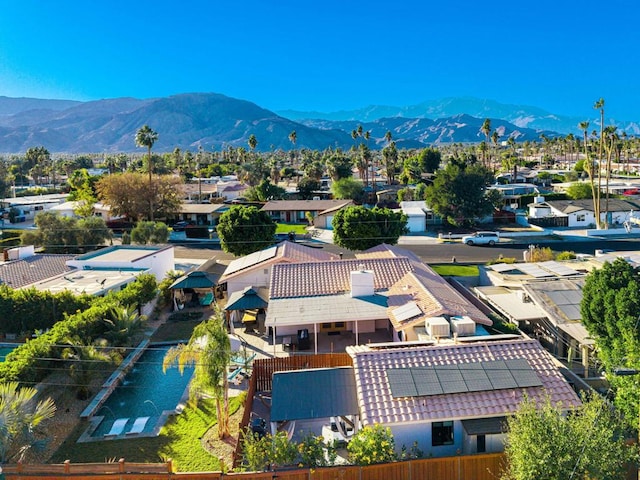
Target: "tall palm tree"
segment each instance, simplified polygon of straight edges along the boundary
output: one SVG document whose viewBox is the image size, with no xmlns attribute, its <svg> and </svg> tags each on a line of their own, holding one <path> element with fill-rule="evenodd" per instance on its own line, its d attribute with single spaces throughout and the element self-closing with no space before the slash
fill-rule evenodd
<svg viewBox="0 0 640 480">
<path fill-rule="evenodd" d="M 297 164 L 296 146 L 297 140 L 297 134 L 296 130 L 292 130 L 288 136 L 289 141 L 292 143 L 294 152 L 294 157 L 293 161 L 295 167 Z"/>
<path fill-rule="evenodd" d="M 104 335 L 111 345 L 119 347 L 125 347 L 131 344 L 139 334 L 143 332 L 146 327 L 147 316 L 139 314 L 135 305 L 129 306 L 122 305 L 112 308 L 108 316 L 104 321 L 107 325 L 107 329 Z"/>
<path fill-rule="evenodd" d="M 579 127 L 583 132 L 583 141 L 585 157 L 584 165 L 584 169 L 587 173 L 589 180 L 592 192 L 594 211 L 597 226 L 599 226 L 600 204 L 600 197 L 599 190 L 596 192 L 595 180 L 594 176 L 596 173 L 595 163 L 591 157 L 588 144 L 588 137 L 589 121 L 584 121 L 579 123 Z"/>
<path fill-rule="evenodd" d="M 606 174 L 605 187 L 606 191 L 605 196 L 605 228 L 608 228 L 609 224 L 608 218 L 610 193 L 609 190 L 609 186 L 611 175 L 611 169 L 612 157 L 616 149 L 616 145 L 619 138 L 616 132 L 617 127 L 613 126 L 607 126 L 604 130 L 604 134 L 606 138 L 605 146 L 606 156 Z"/>
<path fill-rule="evenodd" d="M 53 417 L 57 408 L 50 397 L 35 404 L 35 397 L 38 393 L 36 389 L 31 387 L 25 387 L 19 388 L 18 382 L 9 382 L 0 384 L 0 463 L 4 463 L 17 457 L 17 460 L 21 460 L 30 448 L 41 448 L 46 445 L 37 439 L 34 434 L 36 428 L 44 421 Z"/>
<path fill-rule="evenodd" d="M 488 150 L 490 138 L 491 130 L 491 122 L 489 118 L 486 118 L 483 123 L 481 127 L 481 131 L 485 136 L 485 142 L 487 149 L 483 150 L 483 164 L 485 167 L 487 166 L 486 161 L 486 150 Z"/>
<path fill-rule="evenodd" d="M 151 150 L 158 137 L 158 133 L 153 130 L 146 124 L 137 131 L 135 138 L 135 144 L 139 147 L 146 147 L 148 151 L 147 159 L 148 163 L 149 187 L 149 195 L 150 215 L 149 217 L 152 222 L 154 218 L 153 206 L 152 184 L 153 186 L 152 177 L 153 166 L 152 161 Z"/>
<path fill-rule="evenodd" d="M 599 140 L 598 161 L 598 197 L 600 197 L 602 176 L 601 171 L 602 164 L 604 157 L 604 144 L 605 140 L 604 135 L 604 108 L 605 102 L 603 98 L 601 98 L 594 103 L 593 108 L 600 111 L 600 136 Z M 600 227 L 600 217 L 596 216 L 596 223 L 599 229 Z"/>
<path fill-rule="evenodd" d="M 251 153 L 254 153 L 258 143 L 256 136 L 253 134 L 252 133 L 249 137 L 248 142 L 249 148 L 250 146 Z"/>
<path fill-rule="evenodd" d="M 195 365 L 194 379 L 191 383 L 190 392 L 192 396 L 203 390 L 210 390 L 215 397 L 218 423 L 218 435 L 220 439 L 230 437 L 229 420 L 229 409 L 227 373 L 231 355 L 231 347 L 224 320 L 220 311 L 216 309 L 215 313 L 207 320 L 195 328 L 188 343 L 173 347 L 168 351 L 163 360 L 163 370 L 175 365 L 179 368 L 181 374 L 186 366 Z"/>
</svg>

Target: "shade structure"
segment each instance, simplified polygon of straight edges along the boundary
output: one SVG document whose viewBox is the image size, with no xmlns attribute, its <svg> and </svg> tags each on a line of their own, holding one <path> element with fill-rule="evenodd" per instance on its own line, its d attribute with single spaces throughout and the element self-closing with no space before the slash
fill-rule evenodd
<svg viewBox="0 0 640 480">
<path fill-rule="evenodd" d="M 268 303 L 266 293 L 264 289 L 249 287 L 247 287 L 241 291 L 233 292 L 230 296 L 227 304 L 224 309 L 228 311 L 233 310 L 248 310 L 263 309 L 267 307 Z"/>
<path fill-rule="evenodd" d="M 176 280 L 170 287 L 170 289 L 204 288 L 211 288 L 216 285 L 219 276 L 203 271 L 192 271 Z"/>
</svg>

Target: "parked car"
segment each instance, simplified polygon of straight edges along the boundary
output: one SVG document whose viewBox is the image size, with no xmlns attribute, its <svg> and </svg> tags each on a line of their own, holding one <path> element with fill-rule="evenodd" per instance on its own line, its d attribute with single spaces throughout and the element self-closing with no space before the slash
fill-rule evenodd
<svg viewBox="0 0 640 480">
<path fill-rule="evenodd" d="M 186 227 L 187 227 L 191 224 L 187 221 L 179 221 L 175 223 L 174 223 L 171 228 L 176 232 L 178 232 L 185 231 Z"/>
<path fill-rule="evenodd" d="M 499 242 L 499 233 L 491 231 L 480 231 L 471 235 L 463 236 L 462 239 L 462 243 L 472 246 L 475 245 L 488 245 L 492 246 Z"/>
</svg>

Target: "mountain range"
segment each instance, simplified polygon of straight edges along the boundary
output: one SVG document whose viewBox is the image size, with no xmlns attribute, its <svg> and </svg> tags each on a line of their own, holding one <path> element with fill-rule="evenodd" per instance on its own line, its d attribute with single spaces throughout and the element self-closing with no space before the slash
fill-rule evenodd
<svg viewBox="0 0 640 480">
<path fill-rule="evenodd" d="M 290 149 L 295 147 L 289 140 L 289 134 L 295 129 L 297 138 L 295 148 L 324 149 L 328 147 L 351 148 L 355 143 L 350 133 L 360 125 L 371 133 L 370 148 L 380 148 L 386 145 L 385 132 L 390 131 L 399 148 L 417 148 L 449 142 L 477 142 L 485 139 L 480 129 L 485 118 L 490 118 L 492 127 L 504 141 L 511 136 L 518 141 L 539 140 L 541 133 L 553 137 L 562 131 L 559 117 L 531 107 L 520 107 L 473 99 L 448 99 L 407 107 L 372 106 L 362 110 L 329 114 L 290 111 L 274 113 L 251 102 L 215 93 L 188 93 L 168 97 L 148 99 L 120 98 L 83 102 L 79 101 L 0 97 L 0 153 L 21 153 L 34 146 L 45 146 L 50 152 L 87 153 L 103 152 L 108 153 L 143 151 L 134 145 L 135 132 L 146 123 L 159 134 L 153 149 L 157 152 L 171 151 L 177 148 L 195 151 L 200 146 L 208 150 L 218 150 L 227 146 L 248 148 L 249 135 L 255 135 L 258 141 L 257 150 Z"/>
</svg>

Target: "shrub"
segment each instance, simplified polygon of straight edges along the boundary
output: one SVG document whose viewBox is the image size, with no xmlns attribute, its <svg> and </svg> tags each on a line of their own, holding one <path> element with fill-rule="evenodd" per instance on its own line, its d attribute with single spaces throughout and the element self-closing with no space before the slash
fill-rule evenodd
<svg viewBox="0 0 640 480">
<path fill-rule="evenodd" d="M 299 458 L 299 466 L 313 468 L 333 465 L 337 456 L 337 452 L 335 444 L 327 445 L 324 444 L 324 438 L 321 436 L 316 436 L 312 434 L 306 434 L 297 446 Z"/>
<path fill-rule="evenodd" d="M 556 257 L 556 260 L 561 261 L 573 260 L 576 259 L 576 254 L 572 251 L 562 251 L 564 252 L 560 252 Z"/>
<path fill-rule="evenodd" d="M 377 424 L 372 426 L 367 426 L 354 435 L 353 439 L 349 443 L 347 447 L 350 459 L 354 464 L 361 465 L 367 465 L 392 462 L 397 460 L 395 449 L 395 442 L 390 428 Z"/>
</svg>

